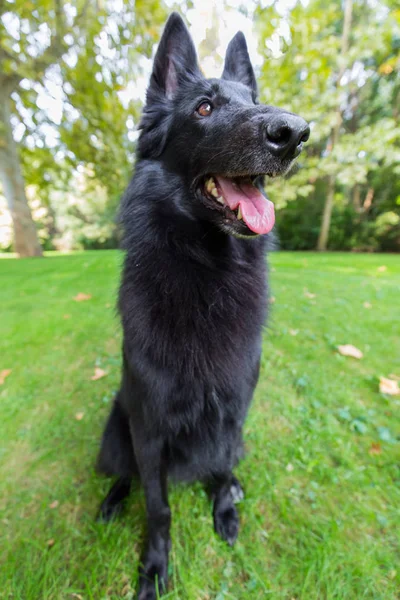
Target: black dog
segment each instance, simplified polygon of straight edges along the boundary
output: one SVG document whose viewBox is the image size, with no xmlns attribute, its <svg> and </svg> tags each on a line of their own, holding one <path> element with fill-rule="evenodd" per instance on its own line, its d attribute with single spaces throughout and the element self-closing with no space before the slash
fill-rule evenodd
<svg viewBox="0 0 400 600">
<path fill-rule="evenodd" d="M 257 88 L 243 33 L 238 33 L 229 44 L 222 79 L 204 79 L 199 69 L 192 40 L 180 16 L 174 13 L 168 20 L 155 59 L 142 120 L 135 173 L 121 206 L 126 255 L 119 300 L 124 335 L 122 382 L 104 432 L 98 465 L 101 471 L 119 477 L 101 506 L 101 515 L 105 520 L 117 513 L 130 490 L 132 478 L 139 476 L 145 491 L 148 526 L 148 537 L 140 570 L 138 599 L 155 600 L 157 587 L 166 590 L 171 515 L 167 492 L 167 477 L 205 481 L 212 493 L 215 531 L 231 545 L 238 536 L 239 521 L 235 501 L 242 497 L 242 488 L 232 472 L 242 454 L 242 428 L 258 377 L 262 327 L 266 316 L 267 296 L 265 253 L 268 235 L 274 224 L 274 207 L 262 191 L 263 175 L 275 176 L 287 172 L 310 133 L 305 120 L 276 108 L 256 104 Z"/>
</svg>

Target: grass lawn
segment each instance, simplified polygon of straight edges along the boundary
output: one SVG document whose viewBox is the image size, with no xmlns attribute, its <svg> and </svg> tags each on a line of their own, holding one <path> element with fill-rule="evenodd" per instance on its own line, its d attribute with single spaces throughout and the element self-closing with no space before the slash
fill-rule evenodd
<svg viewBox="0 0 400 600">
<path fill-rule="evenodd" d="M 323 600 L 400 599 L 400 396 L 384 396 L 378 392 L 378 376 L 400 375 L 400 256 L 339 254 L 277 253 L 271 256 L 272 312 L 265 338 L 261 377 L 245 429 L 247 456 L 237 470 L 247 496 L 240 506 L 241 528 L 238 544 L 231 550 L 213 533 L 210 503 L 200 485 L 171 487 L 170 500 L 173 515 L 170 590 L 166 598 L 178 600 Z M 94 514 L 110 483 L 93 472 L 100 433 L 119 379 L 121 334 L 114 309 L 121 255 L 111 250 L 50 257 L 43 260 L 0 259 L 0 370 L 13 369 L 0 388 L 0 598 L 28 600 L 132 599 L 144 521 L 143 495 L 140 489 L 133 492 L 125 515 L 108 526 L 95 523 Z M 365 354 L 361 360 L 338 355 L 337 344 L 353 344 Z M 102 379 L 91 380 L 96 365 L 108 373 Z M 79 292 L 92 295 L 90 299 L 79 302 L 72 300 Z"/>
</svg>

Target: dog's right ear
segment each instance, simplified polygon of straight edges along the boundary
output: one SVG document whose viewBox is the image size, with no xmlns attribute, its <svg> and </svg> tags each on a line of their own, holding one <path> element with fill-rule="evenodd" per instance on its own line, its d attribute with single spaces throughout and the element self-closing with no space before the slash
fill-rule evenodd
<svg viewBox="0 0 400 600">
<path fill-rule="evenodd" d="M 146 100 L 139 128 L 141 132 L 138 145 L 138 150 L 142 157 L 158 157 L 163 151 L 167 141 L 171 116 L 171 105 L 170 101 L 173 97 L 179 86 L 183 81 L 192 80 L 202 76 L 198 66 L 196 52 L 190 35 L 182 18 L 176 13 L 172 13 L 167 22 L 156 54 L 149 86 L 147 90 Z"/>
<path fill-rule="evenodd" d="M 182 18 L 178 13 L 174 12 L 170 16 L 165 26 L 154 61 L 153 70 L 150 81 L 147 97 L 147 102 L 151 102 L 152 94 L 164 94 L 169 100 L 173 97 L 179 85 L 183 80 L 192 78 L 200 75 L 195 48 L 189 32 Z"/>
</svg>

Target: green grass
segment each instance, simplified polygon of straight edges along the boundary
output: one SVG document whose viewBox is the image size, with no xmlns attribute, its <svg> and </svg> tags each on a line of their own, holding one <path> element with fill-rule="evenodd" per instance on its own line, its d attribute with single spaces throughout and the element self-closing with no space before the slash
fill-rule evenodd
<svg viewBox="0 0 400 600">
<path fill-rule="evenodd" d="M 245 429 L 247 456 L 237 470 L 247 495 L 240 506 L 241 532 L 237 545 L 231 550 L 213 533 L 210 504 L 200 485 L 171 487 L 170 502 L 173 514 L 170 599 L 181 600 L 293 600 L 392 600 L 400 598 L 400 397 L 385 397 L 378 392 L 378 376 L 400 375 L 400 260 L 398 256 L 335 254 L 278 253 L 271 256 L 271 285 L 275 301 L 265 335 L 261 377 Z M 121 257 L 117 252 L 105 251 L 27 260 L 4 259 L 0 261 L 0 369 L 13 369 L 0 390 L 0 516 L 1 534 L 0 597 L 25 600 L 133 598 L 139 550 L 143 540 L 144 509 L 142 491 L 134 491 L 124 517 L 107 526 L 95 523 L 94 514 L 110 483 L 94 473 L 93 467 L 101 430 L 119 379 L 121 334 L 114 309 Z M 336 352 L 337 344 L 353 344 L 365 352 L 362 360 L 343 357 Z M 97 364 L 109 373 L 98 381 L 90 380 Z M 89 301 L 75 302 L 73 298 L 79 291 L 93 295 Z M 371 444 L 379 444 L 378 454 L 370 454 Z M 306 297 L 303 290 L 316 294 L 315 298 Z"/>
</svg>

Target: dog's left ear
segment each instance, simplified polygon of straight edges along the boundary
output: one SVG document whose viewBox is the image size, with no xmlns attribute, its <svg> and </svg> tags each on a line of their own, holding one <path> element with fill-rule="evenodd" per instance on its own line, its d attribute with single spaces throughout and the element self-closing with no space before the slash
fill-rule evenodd
<svg viewBox="0 0 400 600">
<path fill-rule="evenodd" d="M 250 59 L 244 34 L 240 30 L 230 42 L 227 49 L 222 79 L 230 80 L 240 82 L 248 86 L 253 92 L 254 96 L 257 96 L 257 85 L 252 65 Z"/>
</svg>

